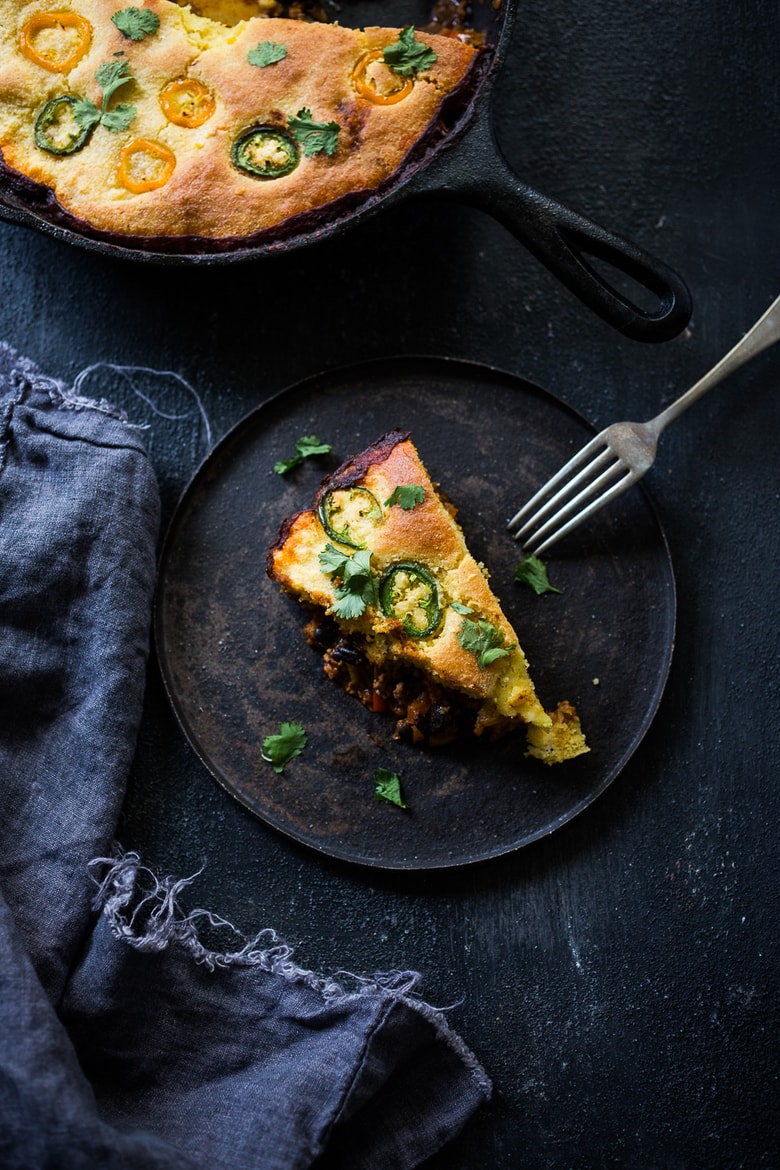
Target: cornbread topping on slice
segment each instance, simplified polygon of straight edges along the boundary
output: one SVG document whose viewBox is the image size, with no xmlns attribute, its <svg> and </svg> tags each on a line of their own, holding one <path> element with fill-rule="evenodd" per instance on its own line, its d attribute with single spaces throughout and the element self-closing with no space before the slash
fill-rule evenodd
<svg viewBox="0 0 780 1170">
<path fill-rule="evenodd" d="M 416 742 L 444 743 L 462 733 L 499 735 L 522 724 L 528 729 L 528 753 L 552 764 L 588 751 L 574 707 L 563 701 L 554 712 L 545 711 L 536 694 L 518 638 L 488 583 L 486 572 L 470 554 L 452 508 L 439 494 L 407 433 L 396 430 L 387 434 L 324 480 L 311 507 L 286 519 L 268 557 L 268 574 L 309 610 L 308 640 L 325 651 L 325 672 L 373 710 L 390 712 L 397 718 L 397 734 Z"/>
<path fill-rule="evenodd" d="M 123 7 L 121 0 L 0 0 L 0 149 L 6 171 L 48 188 L 65 214 L 99 232 L 123 236 L 237 239 L 277 233 L 292 222 L 309 224 L 317 213 L 339 201 L 365 198 L 395 175 L 414 146 L 432 129 L 444 101 L 460 88 L 474 63 L 475 48 L 457 37 L 393 28 L 348 29 L 341 26 L 257 15 L 230 26 L 167 0 L 147 0 Z M 243 7 L 227 4 L 216 10 L 238 16 Z"/>
</svg>

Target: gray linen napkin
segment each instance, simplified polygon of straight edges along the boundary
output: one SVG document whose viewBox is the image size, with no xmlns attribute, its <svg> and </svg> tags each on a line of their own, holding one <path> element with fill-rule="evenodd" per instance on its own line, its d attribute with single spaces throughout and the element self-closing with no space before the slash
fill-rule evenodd
<svg viewBox="0 0 780 1170">
<path fill-rule="evenodd" d="M 186 881 L 160 880 L 113 842 L 140 719 L 159 514 L 157 487 L 138 429 L 108 403 L 81 398 L 0 343 L 0 1093 L 0 1164 L 7 1170 L 110 1168 L 261 1168 L 265 1170 L 401 1170 L 418 1165 L 451 1139 L 490 1092 L 489 1078 L 440 1014 L 417 998 L 414 971 L 352 980 L 349 986 L 296 967 L 290 949 L 269 929 L 235 951 L 208 951 L 197 934 L 203 911 L 184 913 L 179 904 Z"/>
</svg>

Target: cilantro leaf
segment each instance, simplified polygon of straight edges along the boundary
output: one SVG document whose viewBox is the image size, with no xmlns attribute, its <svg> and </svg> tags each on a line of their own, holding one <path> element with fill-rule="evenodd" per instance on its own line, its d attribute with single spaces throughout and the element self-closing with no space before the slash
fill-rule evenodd
<svg viewBox="0 0 780 1170">
<path fill-rule="evenodd" d="M 283 60 L 287 55 L 287 50 L 284 44 L 271 41 L 262 41 L 247 54 L 247 60 L 251 65 L 263 68 Z"/>
<path fill-rule="evenodd" d="M 115 92 L 124 85 L 135 80 L 129 70 L 128 62 L 122 59 L 103 63 L 98 69 L 94 77 L 103 90 L 101 106 L 97 107 L 89 98 L 83 98 L 77 101 L 73 108 L 74 119 L 82 129 L 89 130 L 98 124 L 102 124 L 109 130 L 115 133 L 126 130 L 135 118 L 137 111 L 135 106 L 125 103 L 120 104 L 112 111 L 108 111 L 108 103 Z"/>
<path fill-rule="evenodd" d="M 407 26 L 401 32 L 398 41 L 383 50 L 383 62 L 400 76 L 413 77 L 417 72 L 429 69 L 437 60 L 437 54 L 429 47 L 416 39 L 414 26 Z"/>
<path fill-rule="evenodd" d="M 473 613 L 473 609 L 461 603 L 452 601 L 450 604 L 452 609 L 453 609 L 458 613 L 464 615 L 469 615 Z"/>
<path fill-rule="evenodd" d="M 105 62 L 96 70 L 95 78 L 103 91 L 103 109 L 105 109 L 110 98 L 117 89 L 134 79 L 130 73 L 127 60 L 121 59 L 110 62 Z"/>
<path fill-rule="evenodd" d="M 333 615 L 343 620 L 351 620 L 362 615 L 368 605 L 378 603 L 378 589 L 376 580 L 371 571 L 370 564 L 371 553 L 367 550 L 360 550 L 351 556 L 338 550 L 331 544 L 327 544 L 323 552 L 319 554 L 319 562 L 325 575 L 336 579 L 335 592 L 336 599 L 329 610 Z"/>
<path fill-rule="evenodd" d="M 319 562 L 325 575 L 337 575 L 341 576 L 346 562 L 350 559 L 348 554 L 335 548 L 330 542 L 319 555 Z"/>
<path fill-rule="evenodd" d="M 147 9 L 141 9 L 135 6 L 131 6 L 116 12 L 112 15 L 111 20 L 124 37 L 133 41 L 142 41 L 144 37 L 153 35 L 159 30 L 160 20 L 156 14 Z"/>
<path fill-rule="evenodd" d="M 359 593 L 347 591 L 342 585 L 336 588 L 337 599 L 330 608 L 332 615 L 344 621 L 354 620 L 362 615 L 366 607 L 366 601 Z"/>
<path fill-rule="evenodd" d="M 341 571 L 341 575 L 344 582 L 348 583 L 354 579 L 363 579 L 370 575 L 370 563 L 371 553 L 366 549 L 357 551 L 352 555 L 346 557 Z"/>
<path fill-rule="evenodd" d="M 509 656 L 510 648 L 505 646 L 503 633 L 485 619 L 472 620 L 465 616 L 457 636 L 459 644 L 475 656 L 479 667 L 483 669 L 501 657 Z"/>
<path fill-rule="evenodd" d="M 408 805 L 403 798 L 397 773 L 385 768 L 380 768 L 374 771 L 375 793 L 375 799 L 386 801 L 403 809 L 408 809 Z"/>
<path fill-rule="evenodd" d="M 316 435 L 311 435 L 307 436 L 303 436 L 296 441 L 296 451 L 304 458 L 314 455 L 327 453 L 331 451 L 331 445 L 326 443 L 322 443 Z"/>
<path fill-rule="evenodd" d="M 396 504 L 406 511 L 411 510 L 426 497 L 424 487 L 414 484 L 407 485 L 398 485 L 394 490 L 389 498 L 385 502 L 386 507 Z"/>
<path fill-rule="evenodd" d="M 546 567 L 539 557 L 531 554 L 515 568 L 515 580 L 520 583 L 528 585 L 538 596 L 547 592 L 562 593 L 562 590 L 556 588 L 550 584 Z"/>
<path fill-rule="evenodd" d="M 125 103 L 121 103 L 111 111 L 106 113 L 101 116 L 101 124 L 111 131 L 116 133 L 121 132 L 129 128 L 136 115 L 137 111 L 135 106 Z"/>
<path fill-rule="evenodd" d="M 101 121 L 101 112 L 90 99 L 82 98 L 77 101 L 73 107 L 73 115 L 75 120 L 82 129 L 88 130 Z"/>
<path fill-rule="evenodd" d="M 288 126 L 294 138 L 299 142 L 306 157 L 312 157 L 323 152 L 329 157 L 333 156 L 337 148 L 340 126 L 337 122 L 319 123 L 313 121 L 310 108 L 304 107 L 299 110 L 295 116 L 288 119 Z"/>
<path fill-rule="evenodd" d="M 266 736 L 263 742 L 262 759 L 272 764 L 276 773 L 281 774 L 285 766 L 292 758 L 301 754 L 307 743 L 307 735 L 301 723 L 293 722 L 282 722 L 278 734 Z"/>
<path fill-rule="evenodd" d="M 310 456 L 329 453 L 332 449 L 330 444 L 322 443 L 317 435 L 301 436 L 295 443 L 296 454 L 289 459 L 278 461 L 274 464 L 274 471 L 281 476 Z"/>
</svg>

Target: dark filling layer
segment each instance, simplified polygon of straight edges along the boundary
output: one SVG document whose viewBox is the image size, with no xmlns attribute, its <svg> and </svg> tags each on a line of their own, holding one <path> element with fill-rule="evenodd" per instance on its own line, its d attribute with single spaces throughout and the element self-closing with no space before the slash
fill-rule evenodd
<svg viewBox="0 0 780 1170">
<path fill-rule="evenodd" d="M 405 664 L 386 663 L 378 666 L 369 661 L 365 651 L 365 641 L 359 636 L 346 634 L 327 616 L 318 613 L 306 624 L 305 633 L 308 643 L 323 653 L 323 667 L 327 676 L 347 693 L 356 697 L 370 710 L 395 719 L 394 738 L 410 743 L 443 746 L 461 738 L 473 736 L 478 704 L 466 697 L 435 683 L 418 670 Z"/>
</svg>

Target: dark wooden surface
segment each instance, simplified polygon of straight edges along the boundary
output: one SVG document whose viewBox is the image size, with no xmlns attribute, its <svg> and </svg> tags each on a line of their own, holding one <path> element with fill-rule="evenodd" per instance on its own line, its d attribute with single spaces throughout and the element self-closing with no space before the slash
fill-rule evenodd
<svg viewBox="0 0 780 1170">
<path fill-rule="evenodd" d="M 647 483 L 669 538 L 679 593 L 679 626 L 670 679 L 657 718 L 623 775 L 593 806 L 552 836 L 497 862 L 431 877 L 367 871 L 324 859 L 266 829 L 226 794 L 196 760 L 169 714 L 154 664 L 150 670 L 147 709 L 121 827 L 121 839 L 156 869 L 183 875 L 204 868 L 189 894 L 250 933 L 270 925 L 296 946 L 299 962 L 322 971 L 417 968 L 431 1003 L 458 1004 L 449 1018 L 495 1078 L 495 1098 L 430 1169 L 685 1170 L 775 1166 L 776 1039 L 778 463 L 780 348 L 738 373 L 668 431 Z M 509 160 L 526 181 L 646 247 L 682 273 L 694 294 L 694 315 L 685 336 L 656 347 L 624 340 L 585 309 L 496 224 L 479 212 L 435 201 L 403 206 L 311 251 L 249 267 L 193 272 L 118 265 L 13 226 L 0 225 L 0 336 L 67 381 L 96 361 L 174 371 L 198 390 L 215 439 L 266 397 L 303 377 L 355 361 L 393 355 L 442 354 L 500 366 L 550 388 L 597 424 L 650 416 L 719 359 L 780 292 L 778 244 L 780 165 L 777 0 L 691 0 L 687 3 L 523 0 L 508 62 L 495 92 L 496 131 Z M 137 384 L 165 419 L 134 393 L 129 379 L 102 369 L 85 381 L 84 391 L 113 398 L 146 423 L 167 516 L 207 446 L 195 400 L 174 381 L 139 374 Z M 492 404 L 474 402 L 475 427 Z"/>
</svg>

